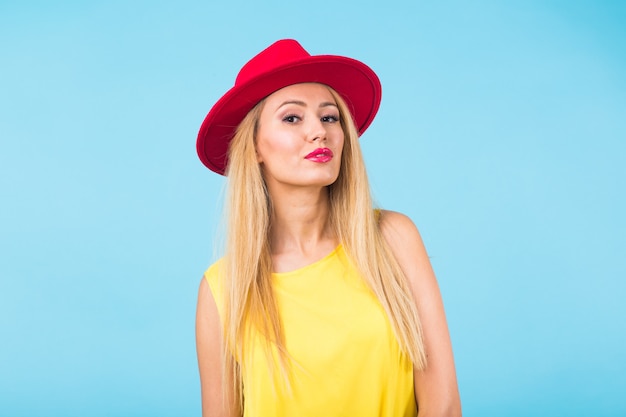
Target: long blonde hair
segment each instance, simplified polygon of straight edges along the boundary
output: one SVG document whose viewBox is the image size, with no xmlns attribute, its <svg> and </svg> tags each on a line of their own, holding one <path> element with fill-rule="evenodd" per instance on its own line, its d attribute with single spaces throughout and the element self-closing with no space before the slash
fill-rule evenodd
<svg viewBox="0 0 626 417">
<path fill-rule="evenodd" d="M 271 200 L 265 185 L 255 149 L 256 135 L 264 101 L 260 101 L 248 114 L 240 124 L 229 147 L 228 180 L 226 203 L 227 231 L 224 264 L 224 321 L 223 342 L 225 380 L 232 380 L 234 392 L 239 399 L 239 407 L 243 406 L 241 368 L 246 366 L 246 344 L 253 328 L 264 336 L 268 361 L 278 361 L 278 370 L 289 384 L 289 355 L 285 347 L 282 327 L 271 282 L 272 263 L 269 242 Z M 341 96 L 328 87 L 338 106 L 344 135 L 344 143 L 340 172 L 337 180 L 328 187 L 330 206 L 330 222 L 346 252 L 385 310 L 401 348 L 417 369 L 424 369 L 426 362 L 420 322 L 407 280 L 381 233 L 377 213 L 374 209 L 365 167 L 359 144 L 358 134 L 348 108 Z"/>
</svg>

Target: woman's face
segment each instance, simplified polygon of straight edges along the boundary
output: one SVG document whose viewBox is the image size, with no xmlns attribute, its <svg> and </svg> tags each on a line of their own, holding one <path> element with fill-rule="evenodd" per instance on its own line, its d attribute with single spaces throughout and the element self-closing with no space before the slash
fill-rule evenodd
<svg viewBox="0 0 626 417">
<path fill-rule="evenodd" d="M 260 164 L 267 186 L 271 190 L 280 185 L 293 186 L 326 186 L 332 184 L 338 177 L 344 140 L 344 136 L 337 104 L 329 90 L 325 85 L 313 83 L 291 85 L 280 90 L 267 97 L 260 115 L 256 143 L 257 159 Z"/>
</svg>

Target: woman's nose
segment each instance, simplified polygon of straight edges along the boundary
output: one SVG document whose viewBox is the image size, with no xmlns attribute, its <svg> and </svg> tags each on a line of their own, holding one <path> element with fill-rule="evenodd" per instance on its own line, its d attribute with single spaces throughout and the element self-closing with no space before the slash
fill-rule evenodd
<svg viewBox="0 0 626 417">
<path fill-rule="evenodd" d="M 308 136 L 310 141 L 317 141 L 315 140 L 321 141 L 326 140 L 326 130 L 324 125 L 322 121 L 318 119 L 311 122 L 310 128 Z"/>
</svg>

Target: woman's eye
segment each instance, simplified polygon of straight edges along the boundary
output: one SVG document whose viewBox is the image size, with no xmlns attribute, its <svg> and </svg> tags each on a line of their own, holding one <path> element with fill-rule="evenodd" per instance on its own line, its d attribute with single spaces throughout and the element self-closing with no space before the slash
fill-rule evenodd
<svg viewBox="0 0 626 417">
<path fill-rule="evenodd" d="M 333 123 L 337 122 L 339 121 L 339 117 L 334 115 L 326 115 L 328 116 L 323 116 L 321 120 L 324 122 Z"/>
<path fill-rule="evenodd" d="M 297 122 L 300 118 L 298 116 L 294 115 L 288 115 L 284 117 L 283 120 L 284 121 L 288 123 L 293 123 Z"/>
</svg>

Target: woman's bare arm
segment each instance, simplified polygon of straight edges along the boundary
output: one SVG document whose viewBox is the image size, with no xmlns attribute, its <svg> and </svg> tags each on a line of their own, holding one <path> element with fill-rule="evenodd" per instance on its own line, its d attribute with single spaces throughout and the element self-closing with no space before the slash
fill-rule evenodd
<svg viewBox="0 0 626 417">
<path fill-rule="evenodd" d="M 407 216 L 396 212 L 384 211 L 381 220 L 381 229 L 384 236 L 407 278 L 410 284 L 413 298 L 417 306 L 422 326 L 427 363 L 426 370 L 414 372 L 415 391 L 419 417 L 451 416 L 461 416 L 461 408 L 451 343 L 442 300 L 438 284 L 423 243 L 417 228 Z"/>
<path fill-rule="evenodd" d="M 223 390 L 224 384 L 223 380 L 221 355 L 222 335 L 221 324 L 216 304 L 207 281 L 203 278 L 200 284 L 196 315 L 196 344 L 201 384 L 202 410 L 202 417 L 231 417 L 237 415 L 233 399 L 232 390 L 229 383 L 225 394 Z"/>
</svg>

